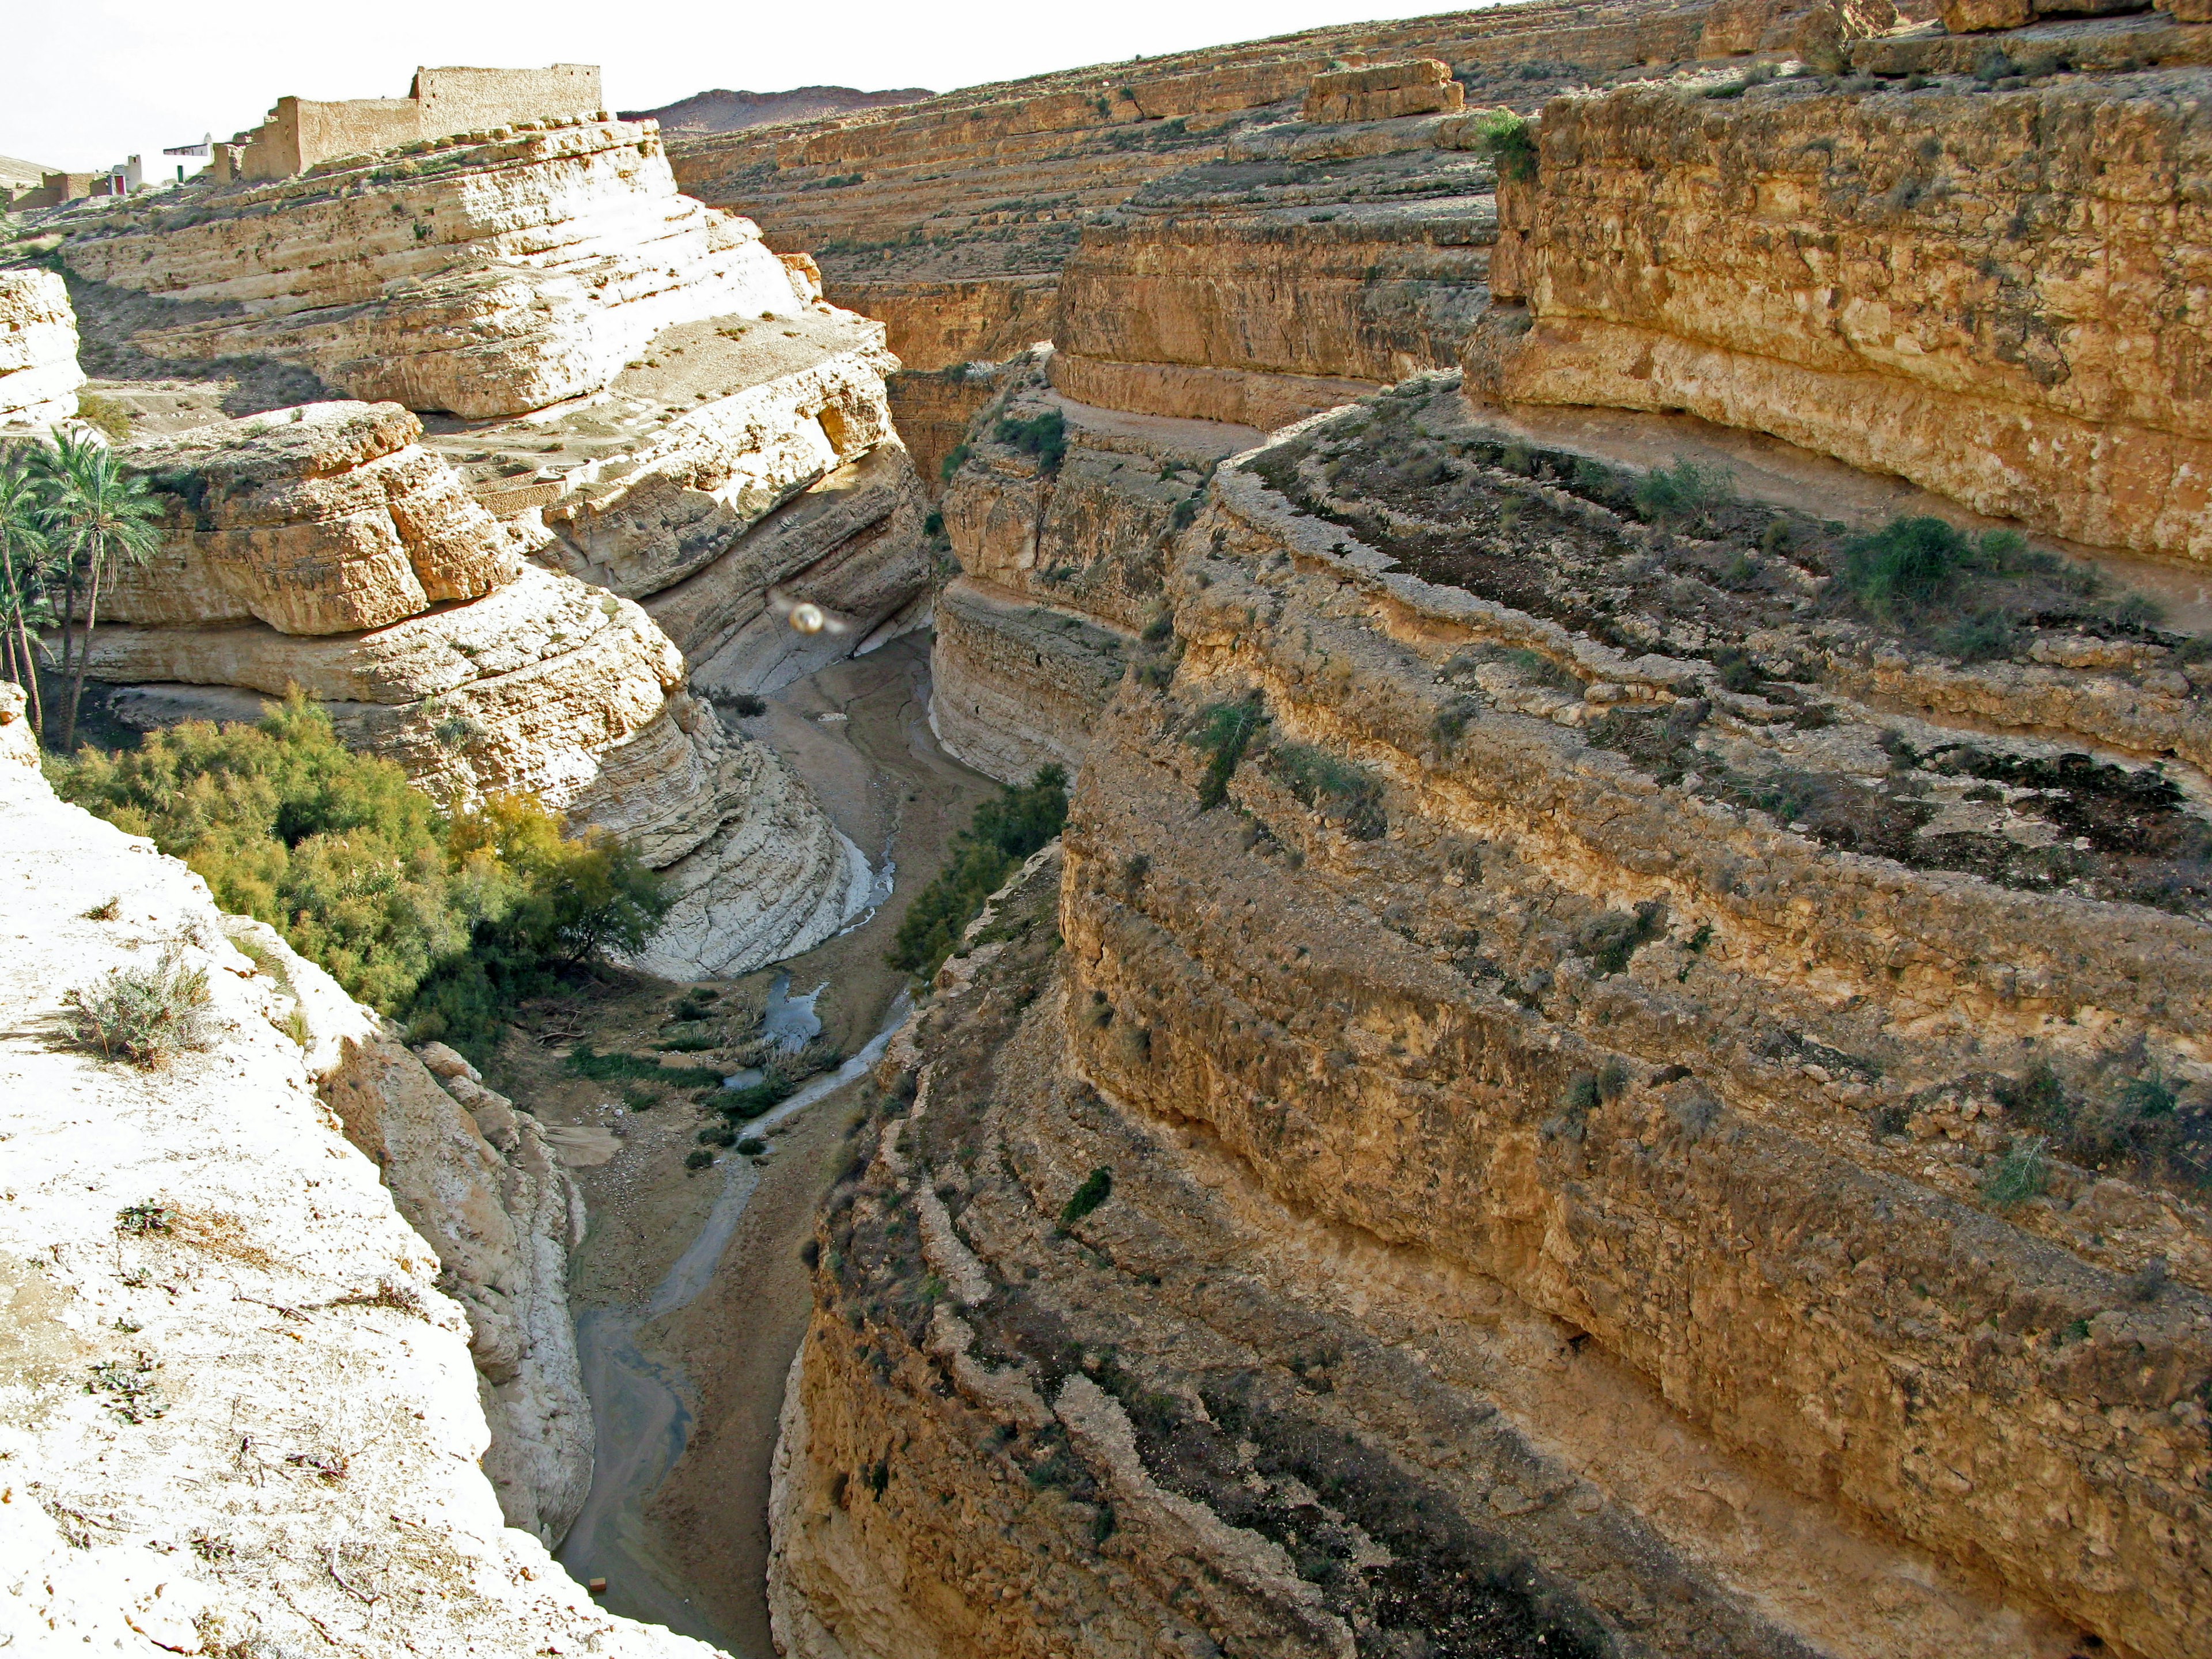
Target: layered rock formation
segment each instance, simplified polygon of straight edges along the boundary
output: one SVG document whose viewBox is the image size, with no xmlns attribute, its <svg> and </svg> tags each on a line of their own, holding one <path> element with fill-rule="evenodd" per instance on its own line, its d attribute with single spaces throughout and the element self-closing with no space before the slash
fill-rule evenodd
<svg viewBox="0 0 2212 1659">
<path fill-rule="evenodd" d="M 1053 383 L 1073 398 L 1108 407 L 1273 428 L 1428 368 L 1454 364 L 1486 301 L 1494 174 L 1487 161 L 1457 147 L 1475 142 L 1465 117 L 1436 117 L 1323 127 L 1279 123 L 1233 138 L 1218 159 L 1146 184 L 1118 211 L 1089 223 L 1060 282 L 1063 311 Z"/>
<path fill-rule="evenodd" d="M 1630 515 L 1635 477 L 1470 419 L 1448 376 L 1327 416 L 1218 470 L 1164 572 L 1174 625 L 1095 727 L 1059 881 L 1009 895 L 891 1061 L 876 1161 L 834 1200 L 781 1453 L 775 1595 L 793 1652 L 1380 1653 L 1766 1651 L 2191 1654 L 2204 1621 L 2208 1380 L 2212 1378 L 2212 1066 L 2204 1021 L 2212 902 L 2211 726 L 2187 641 L 2110 627 L 2115 602 L 2031 562 L 1957 603 L 2020 604 L 2008 661 L 1869 611 L 1838 582 L 1840 534 L 1781 505 L 1722 502 L 1654 528 Z"/>
<path fill-rule="evenodd" d="M 1079 404 L 1050 391 L 1045 376 L 1054 354 L 1040 350 L 1008 363 L 988 381 L 994 398 L 976 421 L 943 498 L 943 523 L 961 571 L 935 600 L 931 723 L 946 749 L 985 773 L 1008 781 L 1025 779 L 1047 762 L 1079 769 L 1094 723 L 1113 694 L 1140 633 L 1164 627 L 1161 579 L 1169 543 L 1196 510 L 1198 492 L 1216 463 L 1260 437 L 1249 428 L 1129 415 Z"/>
<path fill-rule="evenodd" d="M 77 341 L 75 318 L 61 277 L 46 270 L 0 270 L 0 427 L 47 427 L 76 414 L 76 392 L 85 380 L 76 362 Z"/>
<path fill-rule="evenodd" d="M 1065 295 L 1054 337 L 1071 373 L 1084 356 L 1101 360 L 1072 397 L 1114 405 L 1125 382 L 1146 382 L 1124 407 L 1269 424 L 1455 358 L 1466 317 L 1392 318 L 1408 281 L 1463 290 L 1482 273 L 1464 228 L 1425 228 L 1406 197 L 1439 194 L 1374 166 L 1329 190 L 1330 161 L 1428 147 L 1425 132 L 1375 143 L 1340 133 L 1333 155 L 1285 122 L 1370 125 L 1485 105 L 1529 110 L 1554 91 L 1640 76 L 1664 65 L 1758 52 L 1837 64 L 1842 43 L 1884 31 L 1897 20 L 1885 0 L 1849 4 L 1691 0 L 1686 3 L 1517 6 L 1402 21 L 1358 24 L 970 88 L 889 110 L 722 136 L 675 136 L 671 158 L 684 190 L 757 216 L 775 239 L 818 250 L 832 298 L 888 320 L 891 348 L 928 384 L 893 386 L 893 404 L 921 454 L 945 453 L 925 424 L 947 421 L 969 383 L 938 371 L 975 357 L 1003 356 L 1046 336 L 1032 321 L 1062 271 L 1093 270 L 1092 285 Z M 1110 337 L 1142 314 L 1178 339 L 1158 359 L 1134 354 L 1156 343 Z M 1149 287 L 1143 313 L 1100 308 L 1097 286 Z M 1300 330 L 1346 340 L 1342 367 L 1284 339 Z M 1363 258 L 1377 266 L 1376 316 L 1354 314 Z M 1220 163 L 1231 168 L 1183 194 L 1166 176 Z M 1301 233 L 1317 208 L 1341 221 L 1328 233 Z M 1126 209 L 1114 234 L 1087 228 L 1097 214 Z M 1360 381 L 1356 390 L 1302 384 L 1314 378 Z M 1260 373 L 1294 377 L 1270 397 Z M 1310 291 L 1296 255 L 1312 256 Z"/>
<path fill-rule="evenodd" d="M 830 824 L 803 785 L 768 751 L 729 734 L 686 690 L 684 655 L 635 602 L 520 557 L 528 540 L 497 523 L 420 444 L 416 418 L 392 404 L 331 404 L 201 428 L 128 451 L 155 478 L 170 507 L 163 550 L 150 566 L 118 581 L 91 648 L 92 673 L 118 687 L 118 712 L 145 723 L 191 717 L 238 718 L 294 686 L 325 706 L 344 741 L 395 759 L 438 799 L 473 799 L 485 792 L 527 790 L 573 817 L 623 833 L 676 884 L 679 899 L 644 963 L 678 978 L 758 965 L 833 933 L 869 884 L 866 861 Z"/>
<path fill-rule="evenodd" d="M 0 765 L 9 915 L 18 934 L 0 981 L 8 1013 L 0 1105 L 9 1149 L 0 1261 L 9 1313 L 0 1364 L 12 1403 L 3 1429 L 8 1502 L 0 1507 L 0 1638 L 22 1647 L 207 1653 L 339 1648 L 706 1655 L 700 1644 L 600 1613 L 525 1526 L 560 1528 L 547 1461 L 505 1436 L 532 1421 L 569 1443 L 554 1456 L 573 1488 L 580 1463 L 546 1391 L 565 1218 L 543 1215 L 549 1173 L 494 1151 L 413 1056 L 374 1035 L 375 1020 L 252 925 L 222 916 L 184 866 L 52 797 L 30 765 Z M 204 983 L 206 1042 L 151 1075 L 70 1042 L 64 996 L 118 971 L 179 973 Z M 395 1200 L 446 1218 L 437 1251 L 394 1210 Z M 32 760 L 21 719 L 0 720 L 0 752 Z M 381 1127 L 332 1111 L 380 1098 Z M 507 1383 L 491 1382 L 495 1346 L 516 1369 Z"/>
<path fill-rule="evenodd" d="M 136 327 L 136 347 L 156 358 L 190 362 L 262 356 L 304 366 L 346 395 L 477 418 L 515 414 L 599 391 L 654 337 L 672 325 L 719 316 L 799 315 L 817 296 L 761 242 L 754 225 L 677 194 L 656 131 L 647 125 L 586 118 L 425 140 L 389 152 L 334 159 L 279 182 L 180 191 L 131 208 L 81 213 L 62 256 L 78 279 L 167 302 L 174 316 Z"/>
<path fill-rule="evenodd" d="M 2196 362 L 2202 271 L 2211 244 L 2192 181 L 2205 167 L 2201 70 L 2139 70 L 2161 56 L 2204 61 L 2192 32 L 2159 19 L 1964 40 L 1938 35 L 1854 48 L 1854 60 L 1915 78 L 1904 88 L 1831 90 L 1802 76 L 1756 87 L 1723 104 L 1691 89 L 1632 89 L 1555 100 L 1544 110 L 1535 178 L 1508 187 L 1493 285 L 1527 301 L 1525 315 L 1503 315 L 1469 361 L 1486 394 L 1510 402 L 1675 410 L 1771 434 L 1871 471 L 1896 473 L 1977 509 L 2092 544 L 2199 562 L 2212 558 L 2212 433 Z M 2075 64 L 2137 72 L 2047 76 Z"/>
</svg>

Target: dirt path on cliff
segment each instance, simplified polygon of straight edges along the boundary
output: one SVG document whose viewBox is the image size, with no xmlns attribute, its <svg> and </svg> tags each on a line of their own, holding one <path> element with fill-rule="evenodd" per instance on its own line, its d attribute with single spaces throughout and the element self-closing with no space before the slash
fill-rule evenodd
<svg viewBox="0 0 2212 1659">
<path fill-rule="evenodd" d="M 798 1256 L 820 1200 L 843 1163 L 855 1082 L 830 1091 L 764 1131 L 772 1150 L 750 1164 L 729 1152 L 710 1170 L 684 1168 L 699 1117 L 678 1104 L 636 1113 L 613 1098 L 621 1088 L 568 1076 L 555 1050 L 520 1037 L 509 1041 L 495 1079 L 554 1128 L 606 1131 L 607 1159 L 574 1169 L 591 1216 L 586 1243 L 571 1257 L 571 1297 L 600 1440 L 593 1495 L 560 1556 L 579 1576 L 608 1577 L 605 1607 L 718 1642 L 744 1659 L 772 1659 L 764 1592 L 767 1484 L 785 1375 L 811 1308 L 809 1278 Z M 892 890 L 871 918 L 811 951 L 729 986 L 724 998 L 761 1000 L 779 973 L 794 998 L 812 993 L 823 1039 L 854 1055 L 883 1028 L 907 979 L 883 960 L 906 906 L 941 866 L 953 834 L 997 786 L 943 755 L 928 729 L 928 636 L 917 634 L 823 670 L 771 696 L 768 713 L 740 723 L 806 777 L 834 822 L 877 862 L 895 865 Z M 641 980 L 592 1000 L 577 1039 L 601 1049 L 650 1050 L 677 988 Z M 696 1298 L 682 1259 L 726 1227 L 728 1243 Z"/>
</svg>

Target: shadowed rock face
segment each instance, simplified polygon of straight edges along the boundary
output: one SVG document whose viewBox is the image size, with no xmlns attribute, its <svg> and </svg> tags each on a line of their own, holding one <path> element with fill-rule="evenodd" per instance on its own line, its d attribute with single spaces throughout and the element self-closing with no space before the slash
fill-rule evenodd
<svg viewBox="0 0 2212 1659">
<path fill-rule="evenodd" d="M 137 331 L 134 344 L 154 356 L 189 362 L 253 356 L 300 364 L 352 396 L 476 418 L 524 412 L 602 389 L 653 336 L 672 325 L 714 316 L 799 315 L 814 297 L 761 242 L 754 225 L 678 195 L 656 133 L 649 125 L 583 119 L 430 141 L 380 155 L 341 158 L 280 182 L 192 191 L 189 206 L 159 202 L 98 217 L 71 239 L 64 256 L 74 276 L 193 307 L 194 315 Z"/>
<path fill-rule="evenodd" d="M 1389 1653 L 1412 1631 L 1450 1653 L 1563 1651 L 2077 1652 L 2082 1637 L 2180 1659 L 2202 1622 L 2212 1224 L 2203 1206 L 2212 1119 L 2203 1008 L 2212 831 L 2203 698 L 2161 635 L 2130 665 L 2059 649 L 2111 596 L 2050 597 L 2010 659 L 1963 663 L 1918 622 L 1872 617 L 1815 581 L 1838 538 L 1778 505 L 1729 502 L 1671 529 L 1631 515 L 1635 479 L 1487 427 L 1439 376 L 1311 422 L 1218 468 L 1160 571 L 1173 625 L 1091 722 L 1056 896 L 1046 871 L 1005 895 L 884 1066 L 890 1107 L 872 1166 L 834 1198 L 781 1454 L 775 1596 L 793 1652 L 1150 1651 L 1159 1638 L 1274 1653 Z M 2035 736 L 1991 734 L 1980 712 L 2007 696 L 2034 709 Z M 995 458 L 948 499 L 980 524 L 1002 505 L 981 488 Z M 969 584 L 1006 537 L 963 532 Z M 1103 1204 L 1066 1207 L 1096 1169 L 1112 1174 Z M 1037 702 L 1020 665 L 996 669 L 1012 699 Z"/>
<path fill-rule="evenodd" d="M 38 270 L 0 270 L 0 427 L 44 427 L 68 418 L 76 412 L 76 391 L 85 379 L 76 363 L 77 338 L 74 315 L 62 280 L 52 272 Z"/>
</svg>

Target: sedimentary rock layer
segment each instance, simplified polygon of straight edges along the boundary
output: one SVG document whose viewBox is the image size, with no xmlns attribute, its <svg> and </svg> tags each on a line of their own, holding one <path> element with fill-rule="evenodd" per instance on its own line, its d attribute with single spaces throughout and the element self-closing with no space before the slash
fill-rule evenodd
<svg viewBox="0 0 2212 1659">
<path fill-rule="evenodd" d="M 7 765 L 0 790 L 10 920 L 21 932 L 0 977 L 9 1033 L 0 1057 L 11 1197 L 0 1213 L 0 1272 L 11 1313 L 0 1365 L 15 1402 L 3 1430 L 12 1501 L 0 1508 L 0 1629 L 19 1646 L 190 1652 L 355 1644 L 436 1651 L 572 1647 L 636 1656 L 705 1655 L 697 1643 L 601 1613 L 531 1532 L 508 1528 L 478 1459 L 500 1468 L 469 1349 L 487 1359 L 491 1304 L 560 1291 L 557 1265 L 526 1259 L 560 1243 L 515 1196 L 508 1165 L 404 1049 L 371 1056 L 332 1029 L 374 1020 L 249 937 L 250 957 L 185 867 L 52 797 L 30 766 Z M 165 956 L 206 981 L 210 1043 L 151 1076 L 68 1043 L 64 995 L 121 969 L 145 972 Z M 373 1059 L 439 1101 L 434 1134 L 387 1142 L 384 1181 L 316 1091 Z M 441 1259 L 394 1209 L 410 1189 L 476 1238 L 443 1262 L 462 1299 L 441 1290 Z M 527 1333 L 507 1332 L 505 1355 L 526 1369 L 545 1358 Z M 522 1260 L 500 1259 L 509 1226 Z M 561 1522 L 508 1509 L 523 1525 Z"/>
<path fill-rule="evenodd" d="M 522 562 L 507 534 L 440 460 L 420 447 L 421 422 L 396 404 L 339 403 L 307 405 L 237 422 L 221 422 L 134 446 L 127 453 L 133 469 L 152 475 L 166 510 L 162 548 L 148 566 L 121 568 L 103 599 L 101 614 L 114 621 L 175 626 L 258 621 L 287 635 L 326 635 L 378 628 L 416 615 L 441 601 L 476 599 L 515 577 Z"/>
<path fill-rule="evenodd" d="M 76 413 L 76 392 L 85 379 L 76 362 L 77 337 L 74 315 L 60 276 L 45 270 L 0 270 L 0 426 L 49 426 Z"/>
<path fill-rule="evenodd" d="M 945 533 L 963 574 L 939 594 L 933 658 L 932 725 L 947 748 L 984 772 L 1009 781 L 1026 777 L 1048 761 L 1077 770 L 1094 724 L 1122 672 L 1135 635 L 1164 624 L 1161 580 L 1169 543 L 1193 514 L 1205 478 L 1223 457 L 1259 440 L 1254 429 L 1218 423 L 1154 418 L 1080 405 L 1052 393 L 1044 382 L 1049 353 L 1018 358 L 985 381 L 993 400 L 972 427 L 941 506 Z M 1048 457 L 1018 439 L 1042 426 L 1054 429 L 1065 447 Z"/>
<path fill-rule="evenodd" d="M 589 119 L 424 142 L 381 155 L 338 159 L 277 183 L 184 190 L 76 226 L 63 256 L 77 276 L 193 307 L 193 314 L 137 333 L 137 347 L 156 356 L 190 361 L 258 356 L 301 364 L 349 395 L 477 418 L 532 410 L 601 389 L 647 342 L 672 325 L 718 315 L 795 315 L 817 296 L 761 242 L 754 224 L 678 195 L 656 133 L 649 125 Z"/>
<path fill-rule="evenodd" d="M 1485 392 L 1505 400 L 1677 410 L 1773 434 L 1871 471 L 1894 472 L 1973 507 L 2093 544 L 2198 561 L 2212 559 L 2212 416 L 2197 368 L 2199 295 L 2212 245 L 2191 182 L 2207 166 L 2201 71 L 2061 77 L 2035 89 L 1988 94 L 1970 83 L 1861 94 L 1784 81 L 1724 105 L 1666 88 L 1557 100 L 1545 109 L 1536 179 L 1506 189 L 1493 284 L 1528 301 L 1527 331 L 1503 328 L 1474 356 Z"/>
<path fill-rule="evenodd" d="M 834 933 L 868 887 L 867 870 L 799 780 L 690 694 L 686 657 L 635 601 L 520 556 L 531 538 L 502 526 L 471 500 L 442 460 L 416 446 L 416 417 L 396 406 L 339 403 L 206 428 L 132 449 L 170 505 L 167 539 L 153 566 L 123 579 L 101 627 L 88 646 L 91 673 L 115 688 L 118 713 L 141 724 L 246 717 L 294 688 L 323 704 L 345 743 L 392 759 L 441 801 L 526 790 L 574 819 L 629 836 L 648 864 L 671 872 L 679 895 L 651 960 L 673 976 L 749 969 Z M 604 522 L 621 525 L 640 586 L 695 554 L 690 580 L 669 600 L 696 649 L 730 651 L 765 674 L 782 659 L 775 629 L 760 627 L 767 584 L 786 579 L 869 622 L 904 605 L 921 581 L 910 469 L 882 417 L 881 380 L 870 370 L 843 377 L 832 363 L 667 433 L 597 504 Z M 861 459 L 837 485 L 793 502 L 786 533 L 743 534 L 776 489 L 799 489 L 839 463 L 835 431 Z M 679 543 L 667 516 L 714 519 Z M 842 525 L 825 506 L 857 496 L 869 501 Z"/>
<path fill-rule="evenodd" d="M 777 1583 L 795 1651 L 881 1652 L 902 1619 L 945 1651 L 1212 1640 L 1272 1653 L 1386 1652 L 1393 1631 L 1499 1632 L 1564 1651 L 2075 1652 L 2085 1640 L 2182 1659 L 2204 1622 L 2212 1085 L 2206 702 L 2181 640 L 2080 651 L 2102 599 L 2024 592 L 2023 667 L 1974 663 L 1814 583 L 1829 532 L 1779 506 L 1732 505 L 1680 532 L 1626 518 L 1634 483 L 1469 423 L 1436 380 L 1287 434 L 1219 471 L 1164 569 L 1175 627 L 1096 724 L 1070 822 L 1060 904 L 993 919 L 887 1074 L 927 1066 L 908 1114 L 893 1107 L 875 1169 L 835 1200 L 783 1460 Z M 1972 688 L 2005 672 L 2025 690 L 2002 736 Z"/>
</svg>

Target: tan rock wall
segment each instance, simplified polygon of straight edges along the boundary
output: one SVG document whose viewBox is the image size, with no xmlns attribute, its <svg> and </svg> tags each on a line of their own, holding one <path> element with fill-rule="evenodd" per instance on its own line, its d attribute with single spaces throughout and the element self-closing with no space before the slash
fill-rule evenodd
<svg viewBox="0 0 2212 1659">
<path fill-rule="evenodd" d="M 1014 356 L 1037 342 L 1053 337 L 1057 315 L 1057 279 L 1050 274 L 939 282 L 849 282 L 831 284 L 827 295 L 835 303 L 883 322 L 905 371 L 935 372 L 975 362 L 997 362 Z"/>
<path fill-rule="evenodd" d="M 1157 712 L 1127 693 L 1097 731 L 1070 831 L 1064 927 L 1080 1000 L 1095 988 L 1115 1018 L 1071 1024 L 1079 1064 L 1099 1087 L 1166 1121 L 1201 1121 L 1289 1204 L 1460 1260 L 1515 1286 L 1659 1386 L 1674 1406 L 1800 1492 L 1849 1504 L 1952 1559 L 1978 1560 L 2115 1642 L 2179 1656 L 2197 1621 L 2203 1518 L 2186 1485 L 2201 1455 L 2188 1391 L 2212 1364 L 2196 1324 L 2198 1290 L 2131 1300 L 2127 1261 L 2095 1267 L 2085 1216 L 2055 1249 L 2032 1218 L 2002 1218 L 1960 1202 L 1926 1174 L 1876 1158 L 1830 1087 L 1727 1035 L 1741 1020 L 1820 1023 L 1844 1007 L 1855 962 L 1909 951 L 1934 977 L 1913 1006 L 1960 1006 L 1987 962 L 2051 962 L 2038 994 L 2101 1008 L 2193 1055 L 2203 1039 L 2170 975 L 2195 975 L 2201 924 L 2124 908 L 2075 907 L 1844 859 L 1802 862 L 1741 827 L 1691 825 L 1664 796 L 1575 758 L 1548 722 L 1498 724 L 1442 764 L 1427 745 L 1435 659 L 1455 647 L 1419 582 L 1374 577 L 1372 623 L 1349 627 L 1340 566 L 1240 484 L 1192 538 L 1223 532 L 1229 554 L 1173 579 L 1193 702 L 1262 687 L 1278 737 L 1321 744 L 1388 781 L 1388 836 L 1364 842 L 1328 830 L 1260 766 L 1241 768 L 1231 795 L 1302 859 L 1295 882 L 1223 831 L 1214 853 L 1182 829 L 1200 763 Z M 1415 903 L 1362 913 L 1388 895 L 1494 892 L 1522 884 L 1619 910 L 1662 895 L 1675 929 L 1707 916 L 1723 954 L 1708 968 L 1672 959 L 1517 1004 L 1452 972 Z M 1911 1023 L 1894 982 L 1867 992 L 1902 1048 L 1881 1067 L 1887 1087 L 1970 1062 L 1934 1026 Z M 1575 1104 L 1572 1074 L 1596 1077 L 1621 1055 L 1626 1091 Z M 1691 872 L 1713 858 L 1790 862 L 1771 883 L 1741 865 L 1723 884 Z M 2203 1221 L 2195 1211 L 2165 1249 L 2196 1260 Z M 1507 961 L 1514 927 L 1495 915 L 1475 931 Z M 1286 550 L 1317 580 L 1261 575 Z M 1480 877 L 1452 869 L 1453 848 L 1479 848 Z M 2019 1018 L 2001 995 L 1979 1029 Z M 1121 873 L 1136 854 L 1151 861 L 1141 884 Z M 1753 938 L 1793 938 L 1787 960 Z"/>
<path fill-rule="evenodd" d="M 1389 385 L 1423 368 L 1452 364 L 1486 296 L 1488 224 L 1461 215 L 1378 222 L 1363 214 L 1341 225 L 1284 214 L 1255 217 L 1145 219 L 1085 229 L 1084 245 L 1064 274 L 1055 384 L 1079 400 L 1197 418 L 1231 420 L 1272 429 L 1264 407 L 1222 408 L 1212 376 L 1176 374 L 1178 370 L 1250 371 L 1264 378 L 1246 403 L 1292 407 L 1335 390 L 1289 391 L 1299 380 Z M 1125 405 L 1104 393 L 1108 382 L 1131 386 L 1149 374 L 1152 398 Z M 1187 407 L 1161 408 L 1171 387 L 1188 387 Z"/>
<path fill-rule="evenodd" d="M 1464 91 L 1451 77 L 1450 66 L 1437 58 L 1420 58 L 1318 74 L 1310 84 L 1303 108 L 1303 118 L 1314 124 L 1381 120 L 1419 114 L 1455 112 L 1464 106 Z"/>
<path fill-rule="evenodd" d="M 1662 90 L 1626 90 L 1547 108 L 1539 182 L 1502 198 L 1508 230 L 1495 273 L 1501 290 L 1526 295 L 1533 328 L 1504 345 L 1483 390 L 1510 401 L 1679 410 L 1767 432 L 1872 471 L 1895 472 L 1972 507 L 2090 543 L 2194 561 L 2212 558 L 2205 492 L 2212 425 L 2195 364 L 2194 307 L 2209 237 L 2188 186 L 2207 139 L 2185 71 L 2113 80 L 2062 80 L 2044 90 L 1972 96 L 1937 90 L 1877 95 L 1799 94 L 1717 106 Z"/>
<path fill-rule="evenodd" d="M 85 379 L 76 362 L 77 338 L 75 317 L 61 278 L 49 270 L 0 270 L 0 428 L 48 426 L 72 416 L 76 412 L 76 391 Z"/>
<path fill-rule="evenodd" d="M 935 603 L 930 721 L 941 745 L 963 763 L 1005 782 L 1027 781 L 1042 764 L 1058 764 L 1073 778 L 1085 762 L 1091 732 L 1126 668 L 1127 639 L 1069 611 L 1025 601 L 1012 592 L 963 575 L 940 592 Z"/>
<path fill-rule="evenodd" d="M 330 402 L 149 440 L 128 451 L 129 465 L 154 477 L 166 507 L 163 544 L 148 567 L 121 571 L 102 599 L 102 615 L 116 621 L 173 625 L 257 619 L 288 635 L 332 635 L 384 627 L 447 600 L 474 599 L 513 579 L 522 564 L 504 529 L 473 500 L 446 465 L 420 447 L 421 422 L 398 405 Z"/>
</svg>

